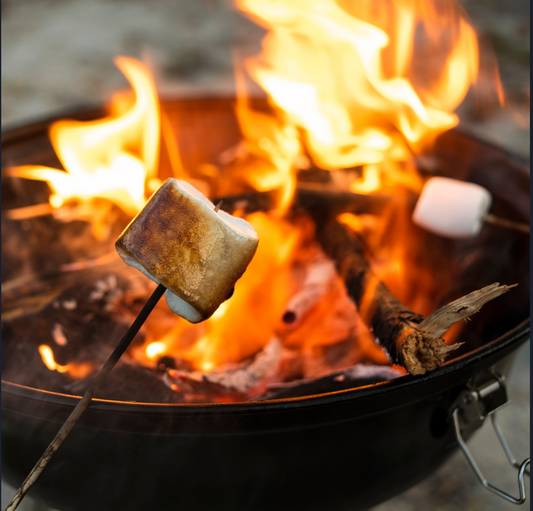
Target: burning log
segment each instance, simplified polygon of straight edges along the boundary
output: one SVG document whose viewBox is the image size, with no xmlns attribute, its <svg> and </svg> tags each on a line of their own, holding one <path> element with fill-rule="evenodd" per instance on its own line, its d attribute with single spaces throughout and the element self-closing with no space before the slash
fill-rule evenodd
<svg viewBox="0 0 533 511">
<path fill-rule="evenodd" d="M 376 339 L 389 354 L 393 362 L 402 366 L 414 375 L 420 375 L 433 370 L 443 364 L 448 353 L 460 345 L 447 346 L 441 336 L 455 323 L 472 315 L 487 302 L 504 293 L 513 286 L 500 285 L 496 283 L 469 294 L 445 306 L 426 318 L 412 311 L 395 297 L 391 293 L 372 270 L 364 255 L 363 248 L 357 239 L 348 235 L 345 229 L 336 221 L 317 222 L 317 238 L 324 250 L 336 263 L 337 270 L 343 279 L 349 294 L 357 306 L 363 320 L 375 335 Z"/>
<path fill-rule="evenodd" d="M 416 197 L 403 198 L 377 194 L 360 194 L 340 189 L 329 184 L 308 182 L 298 182 L 296 189 L 295 203 L 305 210 L 310 211 L 323 210 L 326 206 L 330 213 L 340 214 L 348 212 L 356 214 L 358 213 L 375 214 L 381 213 L 392 202 L 409 202 L 415 205 Z M 223 196 L 224 202 L 221 209 L 230 213 L 240 209 L 244 213 L 248 214 L 258 211 L 267 211 L 274 208 L 277 201 L 277 191 L 260 192 L 255 191 L 245 193 Z M 223 197 L 212 199 L 215 203 Z"/>
<path fill-rule="evenodd" d="M 220 369 L 210 373 L 180 371 L 173 369 L 169 369 L 164 376 L 163 380 L 172 390 L 183 393 L 186 401 L 195 402 L 212 402 L 215 397 L 219 401 L 223 400 L 232 401 L 245 401 L 262 394 L 265 390 L 268 384 L 274 380 L 278 372 L 282 356 L 282 343 L 277 337 L 273 337 L 267 344 L 252 360 L 239 364 L 236 368 L 224 370 Z"/>
<path fill-rule="evenodd" d="M 329 259 L 320 254 L 315 260 L 308 264 L 305 277 L 301 287 L 297 294 L 293 296 L 287 305 L 286 310 L 282 318 L 283 323 L 289 328 L 296 328 L 300 323 L 304 315 L 330 290 L 332 281 L 335 274 L 335 268 L 333 262 Z"/>
</svg>

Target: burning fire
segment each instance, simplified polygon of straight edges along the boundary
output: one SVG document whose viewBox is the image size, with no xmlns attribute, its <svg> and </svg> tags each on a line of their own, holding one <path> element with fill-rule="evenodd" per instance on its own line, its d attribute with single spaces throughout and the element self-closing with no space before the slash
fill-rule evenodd
<svg viewBox="0 0 533 511">
<path fill-rule="evenodd" d="M 68 373 L 69 377 L 75 380 L 84 378 L 90 375 L 94 370 L 93 364 L 87 363 L 71 363 L 64 365 L 57 364 L 54 357 L 52 349 L 46 345 L 39 345 L 39 352 L 42 358 L 43 362 L 49 370 L 53 371 L 54 370 L 60 373 Z"/>
<path fill-rule="evenodd" d="M 392 2 L 336 2 L 332 0 L 297 0 L 290 2 L 263 0 L 238 0 L 238 6 L 270 31 L 263 41 L 263 54 L 246 62 L 246 68 L 267 93 L 271 102 L 287 125 L 303 130 L 305 145 L 317 166 L 327 169 L 349 168 L 363 165 L 362 178 L 354 181 L 350 187 L 353 192 L 368 193 L 389 185 L 395 186 L 399 184 L 419 190 L 422 184 L 412 163 L 412 153 L 421 151 L 440 133 L 455 126 L 459 121 L 453 111 L 463 99 L 470 85 L 476 79 L 478 58 L 476 38 L 473 30 L 449 1 L 443 13 L 430 2 L 407 0 Z M 424 30 L 432 42 L 441 40 L 440 50 L 448 48 L 446 57 L 436 69 L 424 69 L 425 83 L 420 83 L 420 76 L 414 76 L 413 56 L 415 37 Z M 432 55 L 432 61 L 438 61 L 437 55 Z"/>
<path fill-rule="evenodd" d="M 343 0 L 237 0 L 237 6 L 268 30 L 261 55 L 244 61 L 244 69 L 266 92 L 271 108 L 269 113 L 252 109 L 238 75 L 239 94 L 235 110 L 245 139 L 225 157 L 221 168 L 183 169 L 175 145 L 166 142 L 178 178 L 186 175 L 208 188 L 213 196 L 250 190 L 278 190 L 279 201 L 273 211 L 246 217 L 262 239 L 256 256 L 235 289 L 234 297 L 224 303 L 210 320 L 195 326 L 178 319 L 165 333 L 147 323 L 145 345 L 132 350 L 134 357 L 151 366 L 164 355 L 178 356 L 200 370 L 209 371 L 222 364 L 236 363 L 256 353 L 284 328 L 281 317 L 302 281 L 302 268 L 317 255 L 309 220 L 290 221 L 287 215 L 295 189 L 298 170 L 312 165 L 326 170 L 353 169 L 347 188 L 356 193 L 384 192 L 394 196 L 419 191 L 424 183 L 416 170 L 415 156 L 429 147 L 437 135 L 459 123 L 454 111 L 477 76 L 478 51 L 475 33 L 455 3 L 412 0 L 347 2 Z M 12 169 L 10 175 L 47 181 L 51 189 L 50 203 L 54 209 L 71 200 L 89 204 L 97 198 L 111 201 L 132 216 L 145 204 L 147 193 L 157 188 L 160 127 L 159 105 L 153 81 L 141 63 L 120 56 L 116 63 L 134 88 L 135 102 L 122 96 L 115 98 L 109 117 L 93 122 L 63 121 L 53 124 L 49 136 L 66 171 L 33 166 Z M 375 251 L 378 275 L 395 291 L 406 288 L 405 253 L 377 251 L 390 218 L 346 214 L 340 219 L 363 236 Z M 310 322 L 286 337 L 288 345 L 304 350 L 333 342 L 330 334 L 322 328 L 319 339 Z M 382 351 L 366 340 L 351 362 L 365 358 L 384 363 Z M 312 310 L 328 310 L 331 300 L 345 300 L 329 289 Z M 416 311 L 426 313 L 417 293 L 406 300 Z M 59 366 L 42 350 L 43 359 L 50 369 L 67 370 L 69 366 Z"/>
<path fill-rule="evenodd" d="M 158 98 L 152 78 L 142 64 L 130 58 L 118 57 L 116 63 L 132 85 L 135 93 L 135 103 L 124 111 L 127 98 L 122 95 L 115 98 L 111 115 L 106 119 L 88 122 L 64 120 L 54 123 L 50 130 L 51 142 L 66 171 L 36 166 L 24 166 L 10 170 L 10 175 L 46 181 L 52 189 L 50 204 L 55 208 L 61 207 L 65 202 L 73 199 L 83 203 L 91 202 L 95 199 L 106 199 L 117 205 L 133 217 L 148 199 L 145 193 L 147 185 L 153 190 L 161 183 L 157 178 L 160 121 Z"/>
</svg>

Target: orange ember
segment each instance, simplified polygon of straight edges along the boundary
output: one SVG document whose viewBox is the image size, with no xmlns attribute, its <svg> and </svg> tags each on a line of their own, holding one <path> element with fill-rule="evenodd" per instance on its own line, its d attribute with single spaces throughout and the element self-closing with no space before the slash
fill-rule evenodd
<svg viewBox="0 0 533 511">
<path fill-rule="evenodd" d="M 342 187 L 360 194 L 380 193 L 399 198 L 419 192 L 424 183 L 416 168 L 415 157 L 429 147 L 437 135 L 459 124 L 454 109 L 460 104 L 477 75 L 478 48 L 475 34 L 457 3 L 451 1 L 391 0 L 349 2 L 345 0 L 235 0 L 238 7 L 267 30 L 261 55 L 245 60 L 243 68 L 267 93 L 270 111 L 254 110 L 246 93 L 242 69 L 237 75 L 238 96 L 235 109 L 244 140 L 220 156 L 221 166 L 205 165 L 198 169 L 185 169 L 181 161 L 172 125 L 160 110 L 154 83 L 143 64 L 121 56 L 115 61 L 134 89 L 134 96 L 117 95 L 107 118 L 92 122 L 62 121 L 52 125 L 49 136 L 66 171 L 33 166 L 10 169 L 10 175 L 47 181 L 51 189 L 50 204 L 55 209 L 70 201 L 93 205 L 95 199 L 110 201 L 133 217 L 160 182 L 157 168 L 161 133 L 175 176 L 187 180 L 214 196 L 234 194 L 249 190 L 276 191 L 278 201 L 271 211 L 246 216 L 261 238 L 255 258 L 235 288 L 235 293 L 208 321 L 194 326 L 178 318 L 164 324 L 150 317 L 145 326 L 146 342 L 129 350 L 137 360 L 153 368 L 164 355 L 176 356 L 198 370 L 208 372 L 220 366 L 229 367 L 256 354 L 274 338 L 281 339 L 286 355 L 306 353 L 306 367 L 294 369 L 294 374 L 319 375 L 318 353 L 330 353 L 333 344 L 350 339 L 344 364 L 370 360 L 382 364 L 387 363 L 383 352 L 375 346 L 371 333 L 363 326 L 337 275 L 321 281 L 312 272 L 329 271 L 315 239 L 311 220 L 289 213 L 300 169 L 316 167 L 330 171 L 347 170 Z M 405 238 L 411 235 L 412 225 L 404 207 L 393 205 L 383 216 L 343 214 L 339 219 L 366 240 L 376 274 L 412 309 L 423 314 L 430 312 L 425 297 L 434 295 L 440 283 L 429 274 L 415 280 Z M 292 326 L 283 321 L 284 314 L 308 291 L 314 301 L 301 310 L 298 322 Z M 70 367 L 55 364 L 51 350 L 42 349 L 43 360 L 51 370 L 71 371 Z"/>
</svg>

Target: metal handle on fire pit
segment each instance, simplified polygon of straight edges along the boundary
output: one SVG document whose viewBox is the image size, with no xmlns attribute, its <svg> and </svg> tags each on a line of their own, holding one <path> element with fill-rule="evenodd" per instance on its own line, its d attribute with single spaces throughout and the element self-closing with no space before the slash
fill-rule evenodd
<svg viewBox="0 0 533 511">
<path fill-rule="evenodd" d="M 522 504 L 526 501 L 525 482 L 525 476 L 530 474 L 526 467 L 530 464 L 530 458 L 525 459 L 522 463 L 516 461 L 496 421 L 496 411 L 508 402 L 504 377 L 495 372 L 491 371 L 493 378 L 475 390 L 464 390 L 457 399 L 452 414 L 455 436 L 464 455 L 479 481 L 487 489 L 508 501 L 518 505 Z M 497 436 L 511 465 L 519 469 L 518 474 L 519 498 L 516 498 L 488 483 L 477 465 L 462 436 L 462 432 L 468 432 L 477 429 L 489 414 Z"/>
</svg>

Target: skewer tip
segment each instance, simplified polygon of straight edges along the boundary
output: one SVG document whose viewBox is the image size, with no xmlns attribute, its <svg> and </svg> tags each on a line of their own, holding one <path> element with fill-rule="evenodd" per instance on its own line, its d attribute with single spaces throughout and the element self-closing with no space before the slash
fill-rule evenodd
<svg viewBox="0 0 533 511">
<path fill-rule="evenodd" d="M 220 209 L 224 201 L 224 199 L 221 199 L 215 207 L 214 210 L 215 214 L 216 212 L 217 214 Z"/>
</svg>

